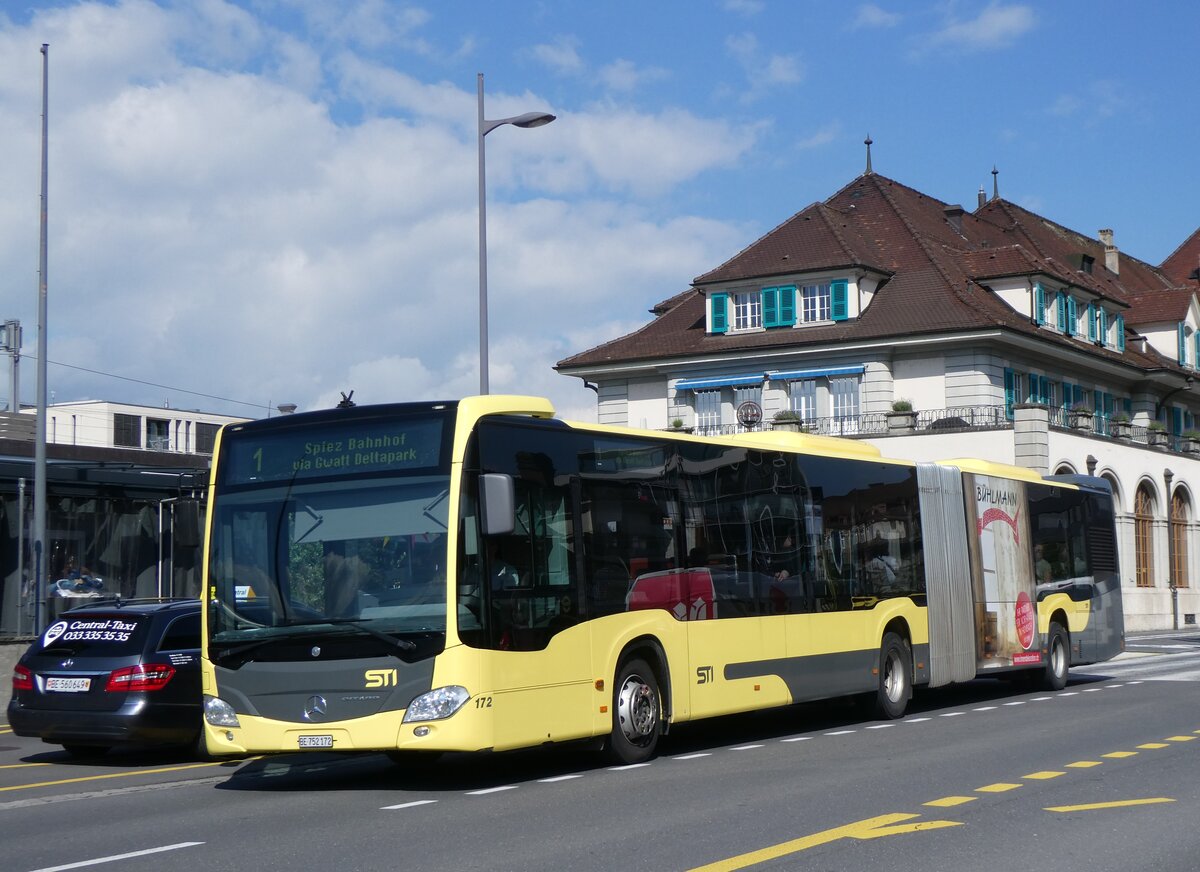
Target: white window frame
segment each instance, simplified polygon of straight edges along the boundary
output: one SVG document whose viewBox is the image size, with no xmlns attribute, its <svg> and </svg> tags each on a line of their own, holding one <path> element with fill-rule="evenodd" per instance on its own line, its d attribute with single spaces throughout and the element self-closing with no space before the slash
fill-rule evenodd
<svg viewBox="0 0 1200 872">
<path fill-rule="evenodd" d="M 832 416 L 838 424 L 837 430 L 842 433 L 857 433 L 859 428 L 859 420 L 861 405 L 861 376 L 830 376 L 829 387 Z"/>
<path fill-rule="evenodd" d="M 825 282 L 820 284 L 804 285 L 800 290 L 800 308 L 798 321 L 805 323 L 815 323 L 831 320 L 831 282 Z"/>
<path fill-rule="evenodd" d="M 696 428 L 700 430 L 722 426 L 722 391 L 718 389 L 694 390 L 694 402 L 696 421 Z"/>
<path fill-rule="evenodd" d="M 817 379 L 804 379 L 791 381 L 789 385 L 789 408 L 798 415 L 803 422 L 810 423 L 818 417 L 817 406 Z"/>
<path fill-rule="evenodd" d="M 741 292 L 731 294 L 733 312 L 732 329 L 740 331 L 762 328 L 762 297 L 759 291 Z"/>
</svg>

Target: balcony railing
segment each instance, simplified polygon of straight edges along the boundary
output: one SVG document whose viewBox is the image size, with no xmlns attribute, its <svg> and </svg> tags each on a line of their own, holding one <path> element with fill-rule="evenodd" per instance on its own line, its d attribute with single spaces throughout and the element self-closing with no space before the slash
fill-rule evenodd
<svg viewBox="0 0 1200 872">
<path fill-rule="evenodd" d="M 914 411 L 911 426 L 896 427 L 889 413 L 876 412 L 853 416 L 815 418 L 802 421 L 800 428 L 804 433 L 852 438 L 877 437 L 890 435 L 939 434 L 989 430 L 1012 429 L 1013 423 L 1004 406 L 983 405 Z M 1102 415 L 1079 415 L 1068 409 L 1053 407 L 1047 410 L 1051 428 L 1133 444 L 1200 456 L 1200 441 L 1154 429 L 1115 421 Z M 727 435 L 745 432 L 777 429 L 769 420 L 751 429 L 738 424 L 724 424 L 695 428 L 689 432 L 704 436 Z"/>
</svg>

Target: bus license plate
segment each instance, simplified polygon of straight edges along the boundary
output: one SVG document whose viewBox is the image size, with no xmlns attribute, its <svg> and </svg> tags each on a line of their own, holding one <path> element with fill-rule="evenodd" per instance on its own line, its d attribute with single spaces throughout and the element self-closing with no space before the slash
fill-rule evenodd
<svg viewBox="0 0 1200 872">
<path fill-rule="evenodd" d="M 90 678 L 80 678 L 50 677 L 46 679 L 46 690 L 54 692 L 87 692 L 90 688 Z"/>
<path fill-rule="evenodd" d="M 298 748 L 333 748 L 333 735 L 301 735 L 298 739 Z"/>
</svg>

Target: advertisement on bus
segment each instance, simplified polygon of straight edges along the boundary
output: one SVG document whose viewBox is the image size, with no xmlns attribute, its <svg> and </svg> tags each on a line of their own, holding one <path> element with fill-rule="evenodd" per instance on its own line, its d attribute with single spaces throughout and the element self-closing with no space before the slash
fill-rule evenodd
<svg viewBox="0 0 1200 872">
<path fill-rule="evenodd" d="M 1030 547 L 1031 537 L 1024 482 L 968 473 L 965 477 L 967 518 L 975 533 L 968 538 L 972 552 L 973 581 L 977 635 L 977 662 L 980 669 L 1036 665 L 1041 662 L 1040 641 L 1038 636 L 1035 585 Z"/>
</svg>

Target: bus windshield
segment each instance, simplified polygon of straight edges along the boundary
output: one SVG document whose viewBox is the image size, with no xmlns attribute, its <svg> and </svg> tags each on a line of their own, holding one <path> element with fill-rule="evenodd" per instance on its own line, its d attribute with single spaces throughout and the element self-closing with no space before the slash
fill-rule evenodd
<svg viewBox="0 0 1200 872">
<path fill-rule="evenodd" d="M 210 613 L 210 640 L 215 643 L 240 644 L 257 639 L 327 631 L 349 632 L 364 622 L 385 633 L 444 633 L 446 608 L 446 540 L 449 479 L 447 475 L 331 481 L 247 489 L 223 495 L 214 517 L 209 586 L 215 606 Z"/>
</svg>

